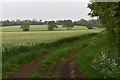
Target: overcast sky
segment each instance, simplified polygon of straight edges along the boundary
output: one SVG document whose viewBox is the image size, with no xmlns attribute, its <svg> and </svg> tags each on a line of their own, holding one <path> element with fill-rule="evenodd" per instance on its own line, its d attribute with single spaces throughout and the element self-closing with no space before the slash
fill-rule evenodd
<svg viewBox="0 0 120 80">
<path fill-rule="evenodd" d="M 36 0 L 4 0 L 2 3 L 2 20 L 9 19 L 11 20 L 16 19 L 34 19 L 51 20 L 68 19 L 74 20 L 85 19 L 89 19 L 92 18 L 88 16 L 88 14 L 90 11 L 91 10 L 87 8 L 87 3 L 88 5 L 89 0 L 38 0 L 40 1 Z"/>
</svg>

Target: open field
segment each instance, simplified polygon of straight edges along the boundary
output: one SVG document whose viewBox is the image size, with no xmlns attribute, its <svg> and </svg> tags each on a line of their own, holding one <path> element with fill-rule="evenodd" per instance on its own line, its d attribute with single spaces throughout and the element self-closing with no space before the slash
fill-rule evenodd
<svg viewBox="0 0 120 80">
<path fill-rule="evenodd" d="M 20 44 L 25 43 L 29 43 L 27 44 L 32 43 L 38 43 L 45 42 L 49 42 L 63 38 L 75 36 L 87 34 L 92 33 L 96 33 L 100 31 L 92 30 L 77 30 L 75 31 L 45 31 L 41 32 L 43 31 L 39 32 L 38 31 L 36 32 L 3 32 L 2 35 L 3 44 L 10 44 L 15 42 L 16 43 L 22 43 Z"/>
<path fill-rule="evenodd" d="M 4 26 L 6 27 L 2 27 L 2 32 L 22 32 L 22 28 L 21 30 L 20 26 Z M 30 31 L 48 31 L 47 26 L 48 25 L 30 25 Z M 84 26 L 76 26 L 72 29 L 75 30 L 85 30 L 88 29 Z M 66 29 L 67 28 L 63 28 L 62 25 L 58 25 L 58 28 L 54 29 L 57 31 L 65 31 Z M 1 26 L 0 28 L 1 30 Z"/>
<path fill-rule="evenodd" d="M 64 38 L 69 37 L 77 36 L 91 33 L 96 33 L 102 31 L 99 29 L 88 30 L 86 27 L 82 26 L 75 26 L 73 30 L 66 30 L 66 28 L 62 28 L 60 25 L 58 29 L 55 29 L 55 31 L 49 31 L 47 30 L 47 26 L 45 25 L 32 25 L 30 29 L 32 29 L 28 32 L 23 32 L 21 29 L 21 32 L 19 26 L 5 27 L 2 28 L 2 41 L 4 42 L 2 42 L 4 46 L 3 47 L 7 45 L 11 45 L 11 43 L 13 47 L 13 43 L 15 45 L 27 45 L 36 44 L 44 42 L 49 42 L 57 40 Z M 8 32 L 3 32 L 6 31 Z"/>
</svg>

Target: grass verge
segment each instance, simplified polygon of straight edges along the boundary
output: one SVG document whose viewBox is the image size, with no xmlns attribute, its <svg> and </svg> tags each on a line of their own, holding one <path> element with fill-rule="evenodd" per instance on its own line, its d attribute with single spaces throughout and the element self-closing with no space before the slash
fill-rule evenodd
<svg viewBox="0 0 120 80">
<path fill-rule="evenodd" d="M 101 33 L 97 36 L 92 38 L 90 43 L 88 47 L 84 49 L 82 53 L 78 56 L 77 61 L 78 66 L 80 69 L 84 74 L 87 78 L 120 78 L 120 69 L 117 63 L 118 63 L 118 46 L 111 41 L 110 41 L 106 32 L 103 32 Z"/>
</svg>

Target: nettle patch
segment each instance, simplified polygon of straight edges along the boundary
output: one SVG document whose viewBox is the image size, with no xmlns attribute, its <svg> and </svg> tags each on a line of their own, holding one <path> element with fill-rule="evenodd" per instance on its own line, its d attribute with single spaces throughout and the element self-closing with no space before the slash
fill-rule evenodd
<svg viewBox="0 0 120 80">
<path fill-rule="evenodd" d="M 93 60 L 92 62 L 92 66 L 91 67 L 96 70 L 99 70 L 100 72 L 100 73 L 104 74 L 104 78 L 111 77 L 113 78 L 120 77 L 120 67 L 117 62 L 118 61 L 109 57 L 108 53 L 105 52 L 101 52 L 101 54 L 98 58 Z M 120 62 L 120 57 L 119 60 Z"/>
</svg>

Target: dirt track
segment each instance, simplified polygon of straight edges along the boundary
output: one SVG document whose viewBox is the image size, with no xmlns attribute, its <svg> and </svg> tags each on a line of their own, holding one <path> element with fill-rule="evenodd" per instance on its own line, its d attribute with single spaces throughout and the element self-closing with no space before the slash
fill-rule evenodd
<svg viewBox="0 0 120 80">
<path fill-rule="evenodd" d="M 82 52 L 83 48 L 84 48 L 88 45 L 85 45 L 84 47 L 76 51 L 71 53 L 71 54 L 67 59 L 60 67 L 61 76 L 59 77 L 64 78 L 84 78 L 83 74 L 82 74 L 76 64 L 76 59 L 78 55 Z"/>
<path fill-rule="evenodd" d="M 33 74 L 37 72 L 39 68 L 38 64 L 39 62 L 40 61 L 44 59 L 45 59 L 46 55 L 45 55 L 41 57 L 36 59 L 36 60 L 33 61 L 27 64 L 25 64 L 21 65 L 21 66 L 18 72 L 16 74 L 15 72 L 15 76 L 14 74 L 11 78 L 31 78 Z"/>
<path fill-rule="evenodd" d="M 84 77 L 78 68 L 77 69 L 76 62 L 76 57 L 82 52 L 83 48 L 84 48 L 88 45 L 85 45 L 85 46 L 76 51 L 72 52 L 71 53 L 69 57 L 68 55 L 68 59 L 67 57 L 62 63 L 62 61 L 58 62 L 60 64 L 55 66 L 57 67 L 55 69 L 57 70 L 50 70 L 50 68 L 49 68 L 44 71 L 40 71 L 44 74 L 46 74 L 46 70 L 48 74 L 49 72 L 54 74 L 55 73 L 60 73 L 60 76 L 58 77 L 63 78 L 84 78 Z M 21 65 L 21 66 L 18 72 L 10 78 L 31 78 L 33 74 L 38 72 L 39 71 L 39 67 L 38 64 L 40 61 L 45 59 L 47 55 L 45 55 L 27 64 L 25 64 Z M 48 76 L 47 74 L 46 76 Z"/>
</svg>

